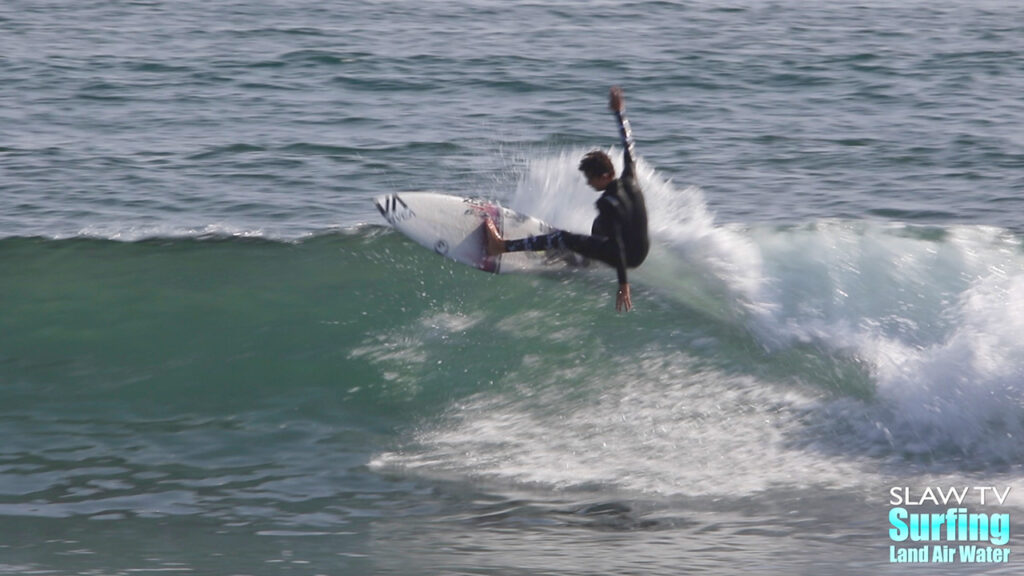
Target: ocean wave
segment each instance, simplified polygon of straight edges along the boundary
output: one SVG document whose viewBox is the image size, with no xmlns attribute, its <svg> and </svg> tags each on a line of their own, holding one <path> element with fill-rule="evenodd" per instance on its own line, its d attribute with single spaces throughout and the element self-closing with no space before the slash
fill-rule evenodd
<svg viewBox="0 0 1024 576">
<path fill-rule="evenodd" d="M 322 418 L 325 404 L 341 414 L 375 415 L 414 432 L 400 451 L 379 453 L 374 465 L 415 470 L 418 474 L 474 476 L 570 489 L 598 485 L 655 493 L 712 493 L 717 490 L 758 491 L 799 477 L 838 488 L 888 467 L 1001 469 L 1021 459 L 1023 351 L 1016 336 L 1024 327 L 1024 262 L 1017 237 L 1000 229 L 973 226 L 929 227 L 862 221 L 822 220 L 797 226 L 717 224 L 698 188 L 678 188 L 641 162 L 640 177 L 649 198 L 654 247 L 649 262 L 634 274 L 636 311 L 617 316 L 610 300 L 615 274 L 599 269 L 553 277 L 487 275 L 431 254 L 380 224 L 346 227 L 289 239 L 259 231 L 215 227 L 100 231 L 64 239 L 10 238 L 0 241 L 5 270 L 0 285 L 11 313 L 0 320 L 0 364 L 22 400 L 54 386 L 63 392 L 46 400 L 68 409 L 83 402 L 131 402 L 134 411 L 160 411 L 169 404 L 212 412 L 283 404 Z M 511 204 L 567 229 L 583 229 L 592 217 L 593 194 L 576 182 L 574 153 L 541 159 L 526 170 Z"/>
</svg>

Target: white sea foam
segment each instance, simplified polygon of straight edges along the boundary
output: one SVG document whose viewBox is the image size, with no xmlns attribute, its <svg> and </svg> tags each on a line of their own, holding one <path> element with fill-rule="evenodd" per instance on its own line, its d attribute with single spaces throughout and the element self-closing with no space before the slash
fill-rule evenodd
<svg viewBox="0 0 1024 576">
<path fill-rule="evenodd" d="M 776 486 L 811 483 L 817 486 L 851 487 L 864 476 L 855 459 L 829 458 L 791 448 L 792 436 L 800 433 L 799 415 L 816 402 L 813 396 L 766 386 L 752 378 L 732 376 L 715 371 L 697 369 L 688 355 L 652 350 L 626 369 L 610 375 L 610 380 L 584 366 L 549 373 L 547 382 L 538 382 L 532 370 L 524 383 L 522 374 L 510 374 L 503 387 L 512 391 L 500 394 L 480 394 L 454 407 L 444 423 L 423 432 L 418 439 L 423 450 L 380 455 L 372 465 L 379 467 L 397 466 L 426 475 L 455 475 L 571 490 L 597 488 L 654 494 L 708 495 L 751 494 Z"/>
</svg>

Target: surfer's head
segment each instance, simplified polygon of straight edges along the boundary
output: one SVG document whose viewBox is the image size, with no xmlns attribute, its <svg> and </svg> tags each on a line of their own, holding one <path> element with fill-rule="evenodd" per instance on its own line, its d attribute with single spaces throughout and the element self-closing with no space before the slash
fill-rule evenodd
<svg viewBox="0 0 1024 576">
<path fill-rule="evenodd" d="M 615 169 L 609 156 L 605 153 L 601 151 L 591 151 L 585 155 L 579 164 L 579 169 L 583 174 L 586 179 L 588 184 L 597 191 L 601 191 L 608 187 L 615 178 Z"/>
</svg>

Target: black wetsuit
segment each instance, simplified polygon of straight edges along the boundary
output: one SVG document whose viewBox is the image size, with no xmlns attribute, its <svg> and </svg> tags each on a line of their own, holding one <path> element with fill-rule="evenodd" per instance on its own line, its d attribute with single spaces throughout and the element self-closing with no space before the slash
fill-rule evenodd
<svg viewBox="0 0 1024 576">
<path fill-rule="evenodd" d="M 624 166 L 621 176 L 606 187 L 596 204 L 599 214 L 595 219 L 589 236 L 563 231 L 558 231 L 546 235 L 506 241 L 506 251 L 537 251 L 553 249 L 568 249 L 616 268 L 620 285 L 627 283 L 626 269 L 638 267 L 645 259 L 649 250 L 648 225 L 645 201 L 636 179 L 633 141 L 629 122 L 621 112 L 616 111 L 624 152 Z"/>
</svg>

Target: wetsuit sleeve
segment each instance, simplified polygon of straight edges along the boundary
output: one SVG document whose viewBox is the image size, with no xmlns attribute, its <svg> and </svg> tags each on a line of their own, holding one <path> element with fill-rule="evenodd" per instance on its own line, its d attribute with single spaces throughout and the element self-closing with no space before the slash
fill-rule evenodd
<svg viewBox="0 0 1024 576">
<path fill-rule="evenodd" d="M 629 121 L 625 116 L 623 112 L 617 110 L 614 112 L 618 122 L 623 149 L 623 165 L 622 178 L 635 179 L 635 151 L 634 142 Z"/>
<path fill-rule="evenodd" d="M 598 207 L 600 211 L 608 215 L 607 220 L 611 225 L 611 239 L 614 244 L 613 250 L 616 260 L 613 264 L 616 269 L 619 283 L 623 284 L 627 283 L 625 244 L 623 234 L 623 228 L 621 220 L 616 210 L 611 201 L 606 198 L 603 198 L 598 201 Z"/>
<path fill-rule="evenodd" d="M 614 227 L 615 240 L 618 250 L 618 261 L 616 265 L 617 276 L 619 284 L 625 284 L 628 282 L 626 268 L 626 259 L 624 249 L 624 244 L 621 231 L 621 227 L 617 223 Z"/>
</svg>

